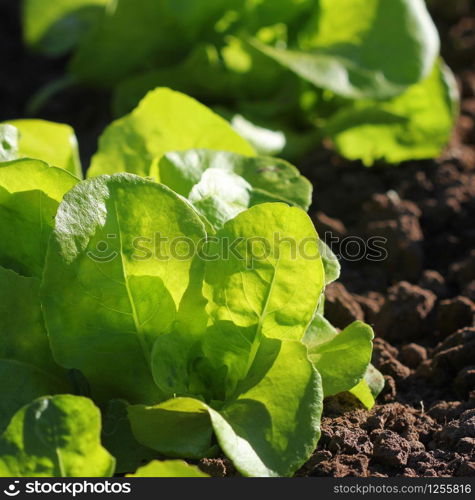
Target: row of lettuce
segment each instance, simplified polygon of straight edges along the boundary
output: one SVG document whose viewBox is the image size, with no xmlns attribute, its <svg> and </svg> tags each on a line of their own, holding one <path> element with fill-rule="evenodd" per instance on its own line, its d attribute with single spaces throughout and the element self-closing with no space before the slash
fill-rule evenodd
<svg viewBox="0 0 475 500">
<path fill-rule="evenodd" d="M 132 113 L 109 125 L 83 181 L 75 135 L 67 125 L 24 119 L 0 125 L 0 433 L 0 476 L 106 476 L 136 472 L 139 476 L 200 475 L 199 470 L 179 461 L 156 461 L 160 458 L 196 460 L 225 453 L 243 476 L 290 476 L 312 455 L 319 439 L 323 398 L 348 390 L 370 408 L 383 383 L 381 375 L 370 365 L 373 333 L 369 326 L 357 321 L 340 332 L 324 318 L 324 287 L 339 276 L 339 262 L 319 238 L 307 213 L 312 197 L 312 186 L 289 162 L 259 155 L 225 120 L 185 94 L 162 88 L 150 92 Z"/>
<path fill-rule="evenodd" d="M 113 94 L 113 107 L 117 117 L 131 111 L 148 91 L 159 86 L 167 86 L 186 93 L 211 106 L 228 119 L 263 154 L 275 154 L 295 161 L 321 139 L 329 139 L 340 153 L 350 159 L 359 159 L 368 165 L 382 160 L 391 163 L 437 156 L 448 141 L 458 110 L 458 92 L 452 73 L 440 58 L 438 33 L 423 0 L 217 0 L 202 2 L 190 0 L 49 0 L 46 9 L 44 0 L 23 0 L 24 42 L 35 50 L 52 57 L 72 52 L 68 75 L 59 84 L 77 84 L 110 89 Z M 59 87 L 55 81 L 49 90 Z"/>
</svg>

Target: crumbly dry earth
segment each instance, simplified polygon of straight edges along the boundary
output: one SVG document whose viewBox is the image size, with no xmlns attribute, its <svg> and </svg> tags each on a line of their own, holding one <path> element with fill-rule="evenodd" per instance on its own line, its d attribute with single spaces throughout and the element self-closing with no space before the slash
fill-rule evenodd
<svg viewBox="0 0 475 500">
<path fill-rule="evenodd" d="M 358 318 L 373 324 L 376 335 L 373 363 L 385 375 L 386 385 L 376 407 L 369 412 L 348 394 L 326 400 L 321 440 L 313 456 L 297 474 L 303 476 L 475 476 L 475 466 L 475 93 L 475 7 L 468 1 L 448 2 L 442 0 L 433 12 L 442 36 L 444 57 L 455 72 L 462 92 L 461 115 L 450 146 L 437 161 L 409 162 L 399 166 L 377 166 L 369 169 L 356 162 L 345 162 L 328 148 L 321 148 L 303 163 L 302 170 L 315 186 L 315 197 L 311 213 L 320 234 L 330 233 L 339 238 L 383 236 L 386 240 L 387 259 L 380 262 L 344 260 L 341 280 L 327 288 L 326 308 L 329 319 L 339 328 Z M 16 2 L 0 0 L 2 78 L 0 82 L 0 114 L 2 119 L 25 116 L 24 104 L 41 85 L 62 75 L 66 61 L 52 62 L 27 54 L 21 46 Z M 110 120 L 107 96 L 93 91 L 72 88 L 42 109 L 41 118 L 71 123 L 76 128 L 85 159 L 94 151 L 97 135 Z M 228 460 L 201 460 L 201 468 L 217 477 L 236 474 Z"/>
</svg>

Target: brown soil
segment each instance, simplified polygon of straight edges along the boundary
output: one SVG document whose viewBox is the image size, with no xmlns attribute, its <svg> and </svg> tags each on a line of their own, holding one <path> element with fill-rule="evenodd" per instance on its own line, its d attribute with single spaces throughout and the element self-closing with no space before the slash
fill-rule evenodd
<svg viewBox="0 0 475 500">
<path fill-rule="evenodd" d="M 442 36 L 444 57 L 456 73 L 462 94 L 461 115 L 450 146 L 437 161 L 408 162 L 398 166 L 379 165 L 369 169 L 356 162 L 344 161 L 329 149 L 321 148 L 300 167 L 315 185 L 315 197 L 311 212 L 320 234 L 330 233 L 339 238 L 383 236 L 388 257 L 375 263 L 366 258 L 356 261 L 342 260 L 342 276 L 339 283 L 328 288 L 327 313 L 338 327 L 356 319 L 363 319 L 374 326 L 376 336 L 373 363 L 385 375 L 386 385 L 374 409 L 367 411 L 349 394 L 327 399 L 319 448 L 298 474 L 306 476 L 475 476 L 475 245 L 475 9 L 470 1 L 449 2 L 440 0 L 433 11 Z M 0 82 L 0 120 L 26 116 L 25 104 L 39 87 L 62 75 L 66 64 L 65 60 L 51 61 L 25 53 L 21 44 L 16 1 L 0 0 L 2 78 Z M 90 90 L 71 88 L 47 104 L 40 114 L 41 118 L 70 123 L 77 130 L 84 158 L 88 158 L 95 148 L 98 134 L 110 118 L 107 96 Z M 234 475 L 234 471 L 228 460 L 201 460 L 200 467 L 216 476 Z"/>
</svg>

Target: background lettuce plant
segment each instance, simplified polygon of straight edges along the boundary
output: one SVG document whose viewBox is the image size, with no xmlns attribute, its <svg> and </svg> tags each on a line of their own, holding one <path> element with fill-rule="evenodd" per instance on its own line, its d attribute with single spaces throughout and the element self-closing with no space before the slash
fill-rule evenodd
<svg viewBox="0 0 475 500">
<path fill-rule="evenodd" d="M 77 139 L 73 130 L 69 125 L 34 119 L 25 119 L 21 120 L 12 120 L 7 123 L 0 124 L 0 161 L 7 161 L 22 158 L 37 158 L 52 165 L 65 169 L 77 177 L 82 178 L 82 168 L 80 160 Z"/>
<path fill-rule="evenodd" d="M 457 111 L 457 91 L 452 74 L 439 58 L 439 37 L 423 0 L 217 0 L 198 3 L 193 0 L 51 0 L 45 9 L 42 0 L 24 0 L 24 41 L 33 48 L 53 57 L 72 51 L 69 82 L 112 89 L 114 108 L 117 116 L 129 112 L 149 90 L 159 86 L 168 86 L 189 94 L 218 109 L 262 153 L 280 154 L 292 158 L 299 156 L 323 137 L 329 138 L 340 153 L 351 159 L 361 159 L 368 165 L 380 160 L 397 163 L 408 159 L 436 157 L 448 141 Z"/>
<path fill-rule="evenodd" d="M 323 398 L 349 389 L 369 407 L 380 387 L 370 364 L 373 330 L 358 321 L 340 333 L 323 318 L 323 292 L 325 284 L 339 277 L 339 262 L 319 238 L 306 211 L 311 201 L 311 186 L 289 162 L 261 156 L 221 118 L 188 96 L 159 88 L 147 96 L 136 110 L 106 128 L 85 181 L 70 173 L 65 151 L 75 154 L 69 135 L 58 135 L 58 168 L 40 160 L 53 150 L 42 123 L 2 124 L 5 159 L 0 165 L 0 227 L 4 236 L 0 250 L 0 383 L 2 391 L 0 430 L 0 470 L 3 475 L 108 476 L 115 472 L 129 473 L 158 456 L 196 459 L 224 452 L 244 476 L 291 476 L 309 457 L 318 442 Z M 197 474 L 176 463 L 151 463 L 137 475 Z M 211 258 L 173 246 L 178 240 L 202 249 Z M 22 158 L 28 137 L 36 139 L 32 153 L 41 159 Z M 292 244 L 306 241 L 306 254 L 294 254 Z M 233 253 L 223 243 L 236 242 Z"/>
</svg>

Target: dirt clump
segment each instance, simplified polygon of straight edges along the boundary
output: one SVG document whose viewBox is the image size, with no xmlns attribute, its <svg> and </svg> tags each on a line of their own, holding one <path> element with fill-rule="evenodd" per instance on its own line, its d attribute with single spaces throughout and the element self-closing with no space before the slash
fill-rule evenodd
<svg viewBox="0 0 475 500">
<path fill-rule="evenodd" d="M 325 289 L 325 317 L 335 326 L 339 328 L 344 328 L 354 321 L 359 320 L 364 320 L 364 313 L 359 303 L 346 289 L 343 284 L 337 282 L 333 282 Z"/>
<path fill-rule="evenodd" d="M 436 301 L 436 295 L 429 290 L 424 289 L 416 285 L 413 285 L 406 281 L 402 281 L 388 289 L 386 301 L 375 319 L 375 329 L 377 334 L 390 341 L 395 340 L 399 341 L 408 339 L 411 340 L 417 339 L 425 336 L 431 328 L 432 317 L 431 317 Z"/>
<path fill-rule="evenodd" d="M 436 327 L 439 335 L 444 337 L 466 326 L 474 326 L 475 314 L 475 305 L 468 297 L 458 296 L 451 299 L 441 301 L 438 307 L 437 312 Z"/>
<path fill-rule="evenodd" d="M 376 406 L 372 411 L 354 410 L 336 418 L 324 417 L 322 424 L 322 437 L 317 451 L 299 473 L 304 475 L 341 477 L 348 476 L 392 476 L 397 475 L 410 477 L 455 475 L 464 471 L 463 463 L 470 463 L 473 452 L 472 441 L 473 409 L 462 413 L 459 420 L 443 426 L 428 414 L 397 403 Z"/>
</svg>

